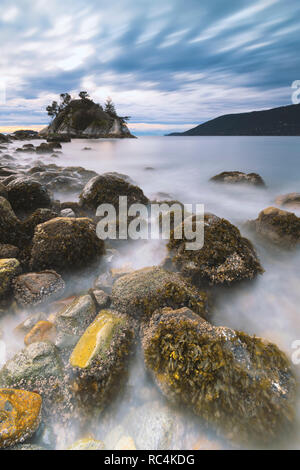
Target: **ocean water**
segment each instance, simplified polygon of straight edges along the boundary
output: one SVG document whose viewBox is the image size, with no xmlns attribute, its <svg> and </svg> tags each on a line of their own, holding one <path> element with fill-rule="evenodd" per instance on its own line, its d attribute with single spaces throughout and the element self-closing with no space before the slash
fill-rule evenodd
<svg viewBox="0 0 300 470">
<path fill-rule="evenodd" d="M 63 144 L 62 153 L 55 158 L 48 156 L 38 156 L 39 160 L 63 166 L 81 166 L 101 173 L 113 171 L 129 175 L 150 199 L 170 197 L 185 203 L 204 204 L 205 210 L 227 219 L 236 225 L 253 241 L 265 273 L 254 282 L 225 290 L 217 300 L 211 315 L 211 323 L 242 330 L 250 334 L 256 334 L 276 343 L 291 358 L 294 351 L 293 342 L 300 339 L 300 250 L 290 253 L 281 252 L 252 238 L 243 228 L 244 221 L 255 218 L 262 209 L 275 204 L 274 200 L 278 195 L 291 192 L 300 192 L 300 137 L 141 137 L 133 140 L 76 140 Z M 169 413 L 177 415 L 185 431 L 174 433 L 172 437 L 172 447 L 179 449 L 198 447 L 203 448 L 226 448 L 230 445 L 215 437 L 214 433 L 186 414 L 169 408 L 161 398 L 145 373 L 140 361 L 136 360 L 131 369 L 127 394 L 111 407 L 105 420 L 100 421 L 93 430 L 100 437 L 109 435 L 113 447 L 113 437 L 123 432 L 134 436 L 142 448 L 160 447 L 159 435 L 164 440 L 165 423 L 161 424 L 158 418 L 152 421 L 148 417 L 147 401 L 142 391 L 148 388 L 157 402 Z M 147 241 L 141 246 L 131 248 L 124 255 L 120 263 L 126 262 L 137 268 L 159 264 L 166 254 L 165 241 Z M 221 172 L 231 170 L 260 173 L 266 183 L 267 189 L 254 188 L 243 186 L 217 185 L 209 182 L 209 178 Z M 282 443 L 284 447 L 300 448 L 300 425 L 289 443 Z M 18 160 L 28 165 L 38 159 L 36 155 L 18 153 Z M 19 319 L 11 319 L 7 320 L 0 322 L 3 329 L 9 332 Z M 140 431 L 131 428 L 143 412 L 146 424 Z M 300 379 L 300 365 L 295 365 L 295 373 Z M 55 194 L 60 199 L 70 200 L 69 196 Z M 151 441 L 154 433 L 158 436 L 155 442 Z M 128 400 L 129 390 L 134 398 Z M 91 147 L 89 151 L 83 151 L 83 147 Z M 20 144 L 14 143 L 11 148 L 16 148 Z M 58 447 L 63 447 L 62 439 Z M 78 195 L 72 195 L 75 201 Z M 8 342 L 14 342 L 6 336 Z"/>
</svg>

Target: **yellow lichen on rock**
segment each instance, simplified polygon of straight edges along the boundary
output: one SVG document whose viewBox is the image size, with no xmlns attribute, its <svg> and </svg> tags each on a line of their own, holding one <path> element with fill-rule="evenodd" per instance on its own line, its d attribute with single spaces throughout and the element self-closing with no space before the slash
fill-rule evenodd
<svg viewBox="0 0 300 470">
<path fill-rule="evenodd" d="M 55 338 L 55 328 L 54 324 L 48 321 L 43 320 L 36 323 L 36 324 L 29 332 L 25 337 L 24 340 L 25 345 L 27 346 L 33 343 L 47 341 L 54 342 Z"/>
<path fill-rule="evenodd" d="M 0 389 L 0 448 L 5 448 L 24 441 L 30 437 L 37 429 L 40 423 L 41 416 L 42 398 L 38 394 L 22 390 L 8 389 Z"/>
<path fill-rule="evenodd" d="M 98 450 L 102 450 L 104 449 L 104 445 L 102 441 L 99 441 L 92 438 L 85 438 L 77 441 L 71 445 L 68 449 L 74 451 L 74 450 L 79 451 L 84 450 L 93 451 Z"/>
<path fill-rule="evenodd" d="M 121 319 L 107 311 L 102 311 L 88 328 L 80 339 L 72 353 L 70 360 L 70 365 L 73 367 L 84 368 L 88 368 L 91 364 L 93 360 L 101 351 L 101 350 L 106 348 L 113 334 L 115 327 L 121 323 Z"/>
</svg>

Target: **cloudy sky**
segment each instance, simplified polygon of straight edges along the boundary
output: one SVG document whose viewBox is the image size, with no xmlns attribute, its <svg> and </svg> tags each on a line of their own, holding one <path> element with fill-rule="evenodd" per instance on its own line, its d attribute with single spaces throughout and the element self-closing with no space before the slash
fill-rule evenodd
<svg viewBox="0 0 300 470">
<path fill-rule="evenodd" d="M 103 103 L 107 96 L 111 96 L 120 115 L 131 115 L 131 127 L 135 133 L 161 134 L 175 130 L 183 130 L 220 114 L 268 108 L 291 103 L 291 83 L 300 78 L 300 0 L 116 0 L 112 1 L 104 0 L 1 0 L 0 37 L 1 42 L 0 113 L 0 126 L 34 127 L 49 123 L 44 108 L 63 91 L 76 95 L 81 90 L 87 90 L 96 101 Z"/>
</svg>

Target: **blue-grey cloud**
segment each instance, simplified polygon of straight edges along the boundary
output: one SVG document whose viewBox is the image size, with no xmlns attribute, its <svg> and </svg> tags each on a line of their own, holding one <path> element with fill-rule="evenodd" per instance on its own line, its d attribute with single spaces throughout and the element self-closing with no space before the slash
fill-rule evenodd
<svg viewBox="0 0 300 470">
<path fill-rule="evenodd" d="M 121 114 L 131 115 L 137 130 L 149 123 L 149 132 L 163 132 L 163 124 L 167 130 L 200 122 L 224 113 L 266 108 L 291 103 L 291 82 L 300 78 L 300 35 L 300 6 L 298 0 L 233 0 L 226 2 L 219 0 L 164 0 L 117 0 L 109 4 L 106 0 L 50 0 L 18 0 L 12 1 L 2 0 L 0 24 L 1 58 L 1 82 L 6 84 L 6 102 L 0 106 L 0 125 L 37 124 L 47 123 L 44 107 L 60 93 L 66 91 L 76 94 L 81 89 L 87 89 L 97 100 L 104 101 L 107 95 L 112 96 Z"/>
</svg>

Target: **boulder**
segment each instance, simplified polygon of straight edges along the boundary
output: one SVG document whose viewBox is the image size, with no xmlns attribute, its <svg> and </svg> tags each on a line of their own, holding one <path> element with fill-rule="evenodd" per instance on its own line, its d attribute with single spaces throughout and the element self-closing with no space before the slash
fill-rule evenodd
<svg viewBox="0 0 300 470">
<path fill-rule="evenodd" d="M 80 202 L 81 206 L 88 210 L 95 211 L 100 204 L 108 203 L 113 205 L 118 213 L 119 203 L 119 196 L 127 196 L 128 207 L 129 206 L 135 203 L 148 204 L 149 201 L 140 188 L 126 181 L 122 178 L 109 174 L 107 175 L 98 175 L 91 179 L 85 186 L 80 195 Z"/>
<path fill-rule="evenodd" d="M 186 244 L 187 240 L 183 235 L 183 239 L 176 239 L 172 230 L 168 245 L 169 253 L 166 263 L 172 262 L 173 267 L 191 280 L 196 286 L 209 285 L 231 284 L 238 281 L 254 279 L 257 274 L 261 274 L 264 270 L 261 266 L 252 243 L 247 239 L 241 236 L 239 229 L 226 220 L 215 216 L 211 214 L 205 214 L 204 221 L 204 245 L 201 249 L 195 250 L 186 250 Z M 196 218 L 193 216 L 193 229 L 195 229 Z M 184 221 L 181 227 L 184 234 Z"/>
<path fill-rule="evenodd" d="M 24 339 L 24 344 L 27 346 L 34 343 L 49 341 L 54 343 L 56 334 L 54 324 L 48 321 L 42 320 L 38 322 L 37 322 L 31 330 L 27 334 Z"/>
<path fill-rule="evenodd" d="M 51 153 L 56 149 L 61 149 L 62 147 L 60 143 L 58 142 L 52 142 L 50 143 L 42 143 L 36 148 L 36 152 L 40 154 Z"/>
<path fill-rule="evenodd" d="M 260 212 L 257 219 L 249 222 L 245 225 L 251 230 L 254 230 L 257 235 L 268 242 L 272 242 L 274 244 L 286 249 L 292 249 L 299 245 L 300 239 L 300 218 L 293 213 L 273 207 L 269 207 Z"/>
<path fill-rule="evenodd" d="M 42 271 L 44 272 L 22 274 L 14 279 L 14 296 L 18 304 L 22 306 L 30 305 L 32 306 L 49 302 L 57 298 L 64 292 L 65 284 L 61 276 L 54 271 Z"/>
<path fill-rule="evenodd" d="M 0 371 L 0 386 L 5 387 L 19 388 L 30 391 L 36 391 L 45 399 L 47 404 L 63 396 L 63 390 L 61 389 L 63 378 L 63 366 L 58 353 L 58 349 L 50 342 L 37 342 L 31 344 L 16 354 L 13 358 L 8 361 Z M 50 412 L 50 409 L 44 411 Z"/>
<path fill-rule="evenodd" d="M 295 412 L 295 398 L 296 382 L 288 359 L 275 345 L 228 328 L 212 326 L 189 309 L 184 308 L 179 310 L 163 309 L 155 313 L 148 324 L 144 325 L 142 332 L 142 342 L 146 366 L 152 373 L 160 389 L 169 400 L 186 406 L 203 418 L 230 439 L 246 443 L 255 442 L 261 444 L 269 442 L 291 430 Z"/>
<path fill-rule="evenodd" d="M 5 134 L 0 133 L 0 141 L 1 145 L 3 143 L 9 143 L 10 141 L 11 140 L 7 137 L 9 136 L 3 135 Z"/>
<path fill-rule="evenodd" d="M 251 173 L 247 174 L 242 172 L 236 171 L 225 171 L 211 178 L 210 181 L 219 183 L 234 184 L 245 184 L 255 186 L 264 187 L 266 186 L 264 181 L 260 175 L 256 173 Z"/>
<path fill-rule="evenodd" d="M 131 319 L 127 316 L 111 310 L 102 310 L 80 339 L 71 354 L 69 362 L 76 380 L 77 396 L 80 404 L 86 408 L 95 407 L 101 411 L 106 402 L 111 399 L 114 394 L 118 392 L 126 374 L 128 359 L 133 347 L 135 336 L 135 326 Z"/>
<path fill-rule="evenodd" d="M 178 308 L 185 306 L 192 307 L 194 311 L 203 316 L 207 316 L 208 304 L 207 294 L 203 291 L 199 291 L 188 283 L 183 277 L 178 274 L 169 272 L 159 267 L 152 267 L 138 270 L 131 274 L 125 275 L 118 279 L 113 286 L 111 298 L 113 307 L 119 311 L 134 317 L 139 318 L 144 316 L 149 317 L 153 312 L 159 308 L 167 307 Z"/>
<path fill-rule="evenodd" d="M 1 449 L 13 446 L 26 440 L 34 434 L 40 424 L 41 418 L 42 399 L 38 394 L 29 392 L 23 390 L 5 389 L 0 389 L 0 447 Z"/>
<path fill-rule="evenodd" d="M 104 251 L 104 242 L 97 237 L 94 223 L 89 218 L 55 218 L 36 227 L 33 239 L 30 264 L 33 270 L 53 269 L 60 273 L 67 272 L 83 269 L 98 261 Z"/>
<path fill-rule="evenodd" d="M 21 236 L 21 222 L 16 216 L 9 202 L 4 198 L 0 196 L 0 242 L 3 244 L 10 244 L 18 246 L 22 245 L 22 239 L 25 238 Z"/>
<path fill-rule="evenodd" d="M 60 215 L 60 217 L 64 217 L 75 218 L 76 216 L 76 215 L 72 209 L 71 208 L 68 208 L 61 210 Z"/>
<path fill-rule="evenodd" d="M 285 206 L 291 209 L 300 209 L 300 193 L 299 193 L 293 192 L 295 193 L 290 193 L 283 195 L 278 196 L 275 200 L 275 203 L 280 206 Z"/>
<path fill-rule="evenodd" d="M 106 308 L 109 307 L 111 301 L 110 297 L 107 293 L 102 290 L 98 289 L 92 289 L 89 291 L 95 302 L 98 308 L 101 309 L 101 310 Z"/>
<path fill-rule="evenodd" d="M 16 247 L 16 246 L 8 244 L 0 244 L 0 258 L 18 258 L 19 252 L 19 248 Z"/>
<path fill-rule="evenodd" d="M 11 294 L 12 287 L 12 280 L 21 273 L 21 269 L 19 261 L 13 258 L 9 258 L 7 259 L 0 259 L 0 300 L 4 299 Z"/>
<path fill-rule="evenodd" d="M 27 213 L 25 212 L 33 211 L 38 208 L 45 208 L 49 207 L 51 203 L 51 199 L 49 194 L 46 188 L 40 183 L 29 178 L 18 178 L 9 183 L 6 188 L 8 195 L 8 199 L 12 207 L 15 211 L 22 212 Z"/>
<path fill-rule="evenodd" d="M 0 184 L 0 197 L 6 198 L 7 200 L 7 191 L 5 186 L 1 183 Z"/>
<path fill-rule="evenodd" d="M 90 295 L 83 295 L 74 299 L 72 303 L 71 303 L 65 307 L 55 315 L 55 319 L 54 321 L 57 331 L 65 334 L 70 335 L 77 337 L 77 341 L 81 335 L 83 335 L 85 331 L 95 318 L 97 313 L 94 301 Z"/>
<path fill-rule="evenodd" d="M 41 208 L 37 209 L 28 217 L 22 222 L 22 229 L 25 235 L 30 239 L 33 237 L 36 226 L 40 224 L 44 223 L 50 220 L 58 217 L 58 213 L 53 210 L 46 208 Z"/>
</svg>

